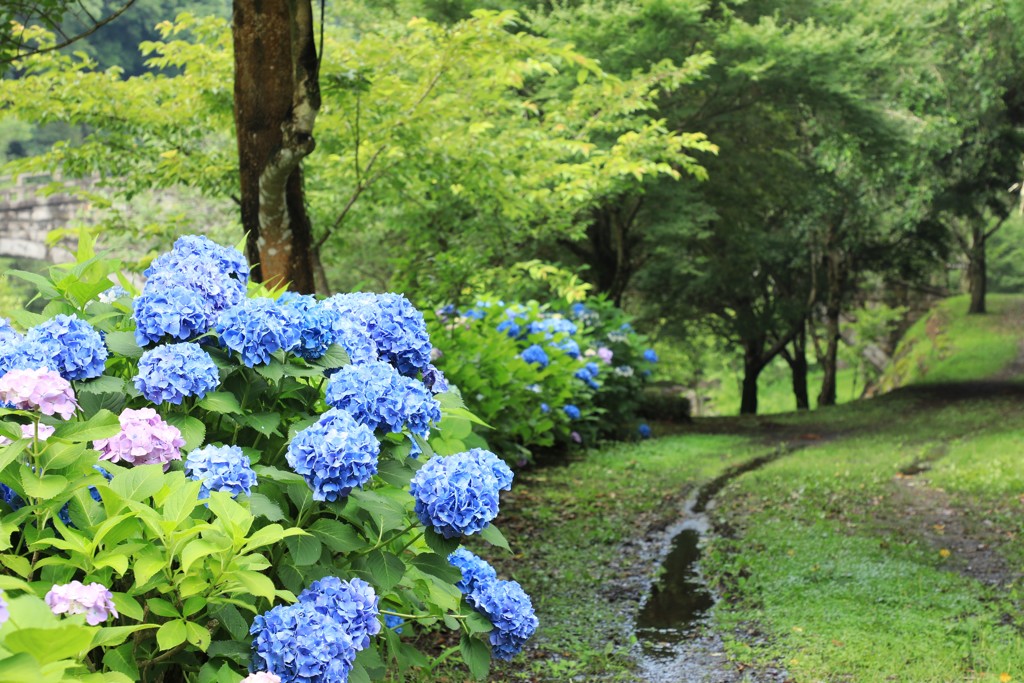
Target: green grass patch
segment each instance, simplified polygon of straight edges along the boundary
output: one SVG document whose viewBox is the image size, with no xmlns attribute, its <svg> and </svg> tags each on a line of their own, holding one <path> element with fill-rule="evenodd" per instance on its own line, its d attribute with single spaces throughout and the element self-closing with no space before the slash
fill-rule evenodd
<svg viewBox="0 0 1024 683">
<path fill-rule="evenodd" d="M 967 316 L 969 296 L 959 296 L 944 300 L 911 327 L 899 344 L 892 363 L 881 379 L 880 386 L 883 391 L 913 384 L 972 381 L 993 377 L 1004 371 L 1017 358 L 1024 333 L 1024 295 L 992 294 L 987 297 L 988 314 Z"/>
<path fill-rule="evenodd" d="M 916 476 L 915 486 L 943 489 L 933 494 L 970 509 L 973 516 L 1009 530 L 1019 530 L 1024 472 L 1019 464 L 1024 438 L 1024 409 L 1015 400 L 978 400 L 937 407 L 914 395 L 891 396 L 808 415 L 781 416 L 779 423 L 815 430 L 837 429 L 845 433 L 837 440 L 807 447 L 733 481 L 719 494 L 715 515 L 719 527 L 733 532 L 708 544 L 703 569 L 725 595 L 715 617 L 726 634 L 757 630 L 768 636 L 756 649 L 746 637 L 728 641 L 730 655 L 741 661 L 770 661 L 784 665 L 796 681 L 998 681 L 1003 673 L 1019 681 L 1024 674 L 1019 585 L 995 589 L 954 570 L 955 558 L 947 558 L 919 532 L 931 517 L 914 518 L 908 512 L 898 472 L 913 463 L 928 463 L 933 468 Z M 1007 532 L 999 548 L 1012 568 L 1020 568 L 1022 542 Z"/>
<path fill-rule="evenodd" d="M 763 415 L 784 413 L 796 410 L 796 401 L 792 388 L 791 374 L 788 365 L 782 360 L 777 359 L 762 372 L 758 382 L 758 413 Z M 724 375 L 721 383 L 710 395 L 709 409 L 716 415 L 738 415 L 741 403 L 742 375 Z M 837 372 L 837 404 L 843 404 L 858 399 L 864 387 L 858 380 L 856 370 L 852 368 L 843 368 Z M 823 371 L 816 367 L 810 369 L 808 375 L 808 393 L 813 406 L 821 386 Z"/>
<path fill-rule="evenodd" d="M 598 450 L 566 466 L 519 473 L 511 493 L 504 494 L 499 524 L 513 545 L 514 555 L 501 557 L 491 549 L 475 548 L 498 568 L 500 575 L 517 579 L 532 597 L 541 624 L 530 656 L 508 664 L 496 663 L 490 680 L 568 680 L 577 676 L 587 680 L 635 680 L 627 653 L 633 637 L 626 629 L 610 634 L 609 624 L 628 624 L 628 605 L 643 596 L 625 593 L 626 602 L 617 601 L 598 588 L 637 575 L 638 547 L 630 543 L 655 528 L 678 518 L 687 491 L 764 449 L 760 445 L 738 436 L 701 435 L 669 437 L 633 444 L 619 444 Z"/>
</svg>

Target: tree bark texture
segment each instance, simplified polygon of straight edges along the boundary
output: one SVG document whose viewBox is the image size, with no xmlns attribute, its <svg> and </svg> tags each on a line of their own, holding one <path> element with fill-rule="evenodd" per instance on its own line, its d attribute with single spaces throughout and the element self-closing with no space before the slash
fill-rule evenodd
<svg viewBox="0 0 1024 683">
<path fill-rule="evenodd" d="M 827 279 L 827 290 L 825 310 L 825 334 L 826 346 L 822 361 L 824 374 L 817 404 L 821 406 L 836 405 L 836 393 L 838 354 L 839 344 L 841 340 L 840 333 L 841 301 L 844 291 L 845 271 L 844 254 L 837 248 L 831 248 L 826 253 Z"/>
<path fill-rule="evenodd" d="M 758 381 L 759 375 L 765 365 L 761 353 L 761 343 L 757 341 L 755 349 L 754 343 L 745 343 L 744 362 L 744 371 L 742 383 L 740 414 L 756 414 L 758 406 Z"/>
<path fill-rule="evenodd" d="M 306 210 L 301 163 L 314 149 L 313 127 L 320 105 L 317 58 L 311 0 L 234 0 L 232 26 L 235 66 L 234 102 L 239 162 L 242 224 L 247 235 L 246 254 L 253 266 L 253 278 L 273 286 L 287 285 L 294 291 L 310 293 L 315 291 L 314 275 L 317 269 L 310 220 Z"/>
<path fill-rule="evenodd" d="M 986 314 L 986 296 L 987 284 L 986 261 L 986 245 L 987 237 L 984 227 L 973 227 L 972 232 L 972 240 L 968 257 L 968 280 L 970 299 L 968 314 Z"/>
</svg>

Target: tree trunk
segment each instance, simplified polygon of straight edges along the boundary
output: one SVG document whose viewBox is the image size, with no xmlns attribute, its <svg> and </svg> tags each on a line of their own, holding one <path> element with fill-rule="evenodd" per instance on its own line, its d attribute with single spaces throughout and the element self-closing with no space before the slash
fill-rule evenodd
<svg viewBox="0 0 1024 683">
<path fill-rule="evenodd" d="M 972 241 L 968 258 L 968 280 L 970 296 L 970 302 L 968 314 L 986 314 L 986 296 L 987 284 L 986 261 L 986 245 L 987 237 L 984 227 L 973 227 L 972 232 Z"/>
<path fill-rule="evenodd" d="M 810 408 L 808 389 L 808 366 L 806 352 L 806 323 L 802 323 L 792 342 L 792 353 L 784 350 L 783 355 L 791 370 L 792 386 L 796 403 L 796 409 L 801 410 L 806 410 Z"/>
<path fill-rule="evenodd" d="M 234 102 L 240 177 L 242 223 L 247 235 L 246 253 L 253 266 L 253 279 L 275 286 L 286 284 L 293 290 L 306 293 L 315 291 L 314 274 L 317 270 L 310 219 L 306 211 L 301 162 L 316 147 L 312 129 L 320 106 L 318 67 L 311 0 L 233 0 L 233 32 L 235 68 Z"/>
<path fill-rule="evenodd" d="M 828 251 L 826 256 L 827 274 L 827 289 L 825 319 L 825 334 L 826 346 L 822 361 L 824 374 L 818 400 L 818 406 L 830 406 L 836 404 L 836 394 L 838 351 L 840 340 L 840 321 L 844 274 L 843 254 L 834 247 Z"/>
<path fill-rule="evenodd" d="M 765 364 L 760 353 L 760 348 L 754 348 L 754 343 L 745 344 L 744 364 L 744 373 L 742 383 L 742 389 L 740 414 L 756 414 L 758 405 L 758 377 Z"/>
</svg>

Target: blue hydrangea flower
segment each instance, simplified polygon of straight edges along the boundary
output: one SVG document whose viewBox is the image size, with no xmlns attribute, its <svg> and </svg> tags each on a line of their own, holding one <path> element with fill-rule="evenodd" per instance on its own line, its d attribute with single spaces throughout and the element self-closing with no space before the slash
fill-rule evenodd
<svg viewBox="0 0 1024 683">
<path fill-rule="evenodd" d="M 253 470 L 249 459 L 238 446 L 228 445 L 222 446 L 209 445 L 192 451 L 186 456 L 185 471 L 190 478 L 201 483 L 199 499 L 208 499 L 211 491 L 219 491 L 228 492 L 235 498 L 242 494 L 251 495 L 251 488 L 257 484 L 257 475 Z"/>
<path fill-rule="evenodd" d="M 643 356 L 644 360 L 652 363 L 656 363 L 658 361 L 658 357 L 655 351 L 649 348 L 643 352 Z"/>
<path fill-rule="evenodd" d="M 147 400 L 157 404 L 165 402 L 179 405 L 186 396 L 195 396 L 200 399 L 207 393 L 216 389 L 220 382 L 217 368 L 209 354 L 196 343 L 176 343 L 156 347 L 145 352 L 139 360 L 139 373 L 134 379 L 134 384 Z"/>
<path fill-rule="evenodd" d="M 119 299 L 125 297 L 130 297 L 130 293 L 121 285 L 117 284 L 110 287 L 99 294 L 97 298 L 100 302 L 109 304 L 113 303 Z"/>
<path fill-rule="evenodd" d="M 337 577 L 329 576 L 314 582 L 297 597 L 299 602 L 338 622 L 352 642 L 356 650 L 362 650 L 369 646 L 371 636 L 376 635 L 381 629 L 379 618 L 378 599 L 372 586 L 362 579 L 354 578 L 348 581 L 344 581 Z"/>
<path fill-rule="evenodd" d="M 23 499 L 11 488 L 4 484 L 0 483 L 0 500 L 7 504 L 9 508 L 13 511 L 20 509 L 24 504 Z"/>
<path fill-rule="evenodd" d="M 541 412 L 546 414 L 546 413 L 550 412 L 550 406 L 546 403 L 542 403 L 541 402 L 540 407 Z"/>
<path fill-rule="evenodd" d="M 423 373 L 423 383 L 433 394 L 445 393 L 450 389 L 450 385 L 442 372 L 431 363 Z"/>
<path fill-rule="evenodd" d="M 151 274 L 144 287 L 144 292 L 160 291 L 177 287 L 182 287 L 193 291 L 200 297 L 210 320 L 214 321 L 219 313 L 240 304 L 246 298 L 246 285 L 240 280 L 231 278 L 220 271 L 215 265 L 208 262 L 198 261 L 181 265 L 171 270 L 162 270 Z"/>
<path fill-rule="evenodd" d="M 326 401 L 330 406 L 344 410 L 350 414 L 360 423 L 374 430 L 382 427 L 391 432 L 400 432 L 404 426 L 412 433 L 425 439 L 429 437 L 430 423 L 441 421 L 440 406 L 423 383 L 418 380 L 400 375 L 396 369 L 387 363 L 375 361 L 363 364 L 345 366 L 331 376 L 326 392 Z"/>
<path fill-rule="evenodd" d="M 139 297 L 134 299 L 132 317 L 136 324 L 135 338 L 140 347 L 160 342 L 166 338 L 179 341 L 188 341 L 206 333 L 211 328 L 213 320 L 204 299 L 200 293 L 184 286 L 154 287 L 147 286 Z"/>
<path fill-rule="evenodd" d="M 571 338 L 567 338 L 560 341 L 553 342 L 549 345 L 560 350 L 570 357 L 575 359 L 580 357 L 580 348 L 577 342 Z"/>
<path fill-rule="evenodd" d="M 251 627 L 253 655 L 251 666 L 254 670 L 270 671 L 280 677 L 282 683 L 345 683 L 354 663 L 357 649 L 342 623 L 319 611 L 312 604 L 298 602 L 291 605 L 280 605 L 255 618 Z"/>
<path fill-rule="evenodd" d="M 100 333 L 89 323 L 80 319 L 75 315 L 59 314 L 28 330 L 25 337 L 26 341 L 47 345 L 55 351 L 52 364 L 46 366 L 56 371 L 67 380 L 78 380 L 89 379 L 100 376 L 103 372 L 108 352 Z"/>
<path fill-rule="evenodd" d="M 385 617 L 385 627 L 393 631 L 397 634 L 401 634 L 403 630 L 404 619 L 396 615 L 387 614 Z"/>
<path fill-rule="evenodd" d="M 529 597 L 517 582 L 499 580 L 480 584 L 467 598 L 472 606 L 490 619 L 494 627 L 489 636 L 493 657 L 500 660 L 510 660 L 521 651 L 526 641 L 533 635 L 539 624 Z"/>
<path fill-rule="evenodd" d="M 542 368 L 547 367 L 549 360 L 547 355 L 539 345 L 533 344 L 521 352 L 520 356 L 526 363 L 535 364 Z"/>
<path fill-rule="evenodd" d="M 154 260 L 144 274 L 148 279 L 157 273 L 192 268 L 199 264 L 207 265 L 225 278 L 238 280 L 244 286 L 249 280 L 250 270 L 243 254 L 232 247 L 225 247 L 214 242 L 202 235 L 187 235 L 177 239 L 171 251 L 160 256 Z"/>
<path fill-rule="evenodd" d="M 13 342 L 19 342 L 23 339 L 22 335 L 13 328 L 9 319 L 7 318 L 0 317 L 0 344 L 3 344 Z"/>
<path fill-rule="evenodd" d="M 568 404 L 563 407 L 563 411 L 570 419 L 575 420 L 580 419 L 581 415 L 580 409 L 576 406 L 572 404 Z"/>
<path fill-rule="evenodd" d="M 99 472 L 108 482 L 112 480 L 113 476 L 111 473 L 104 468 L 98 465 L 93 465 L 93 469 Z M 102 499 L 98 489 L 94 486 L 89 486 L 89 492 L 91 497 L 98 503 L 102 503 Z"/>
<path fill-rule="evenodd" d="M 300 314 L 293 308 L 281 305 L 269 298 L 251 298 L 223 312 L 217 320 L 215 328 L 223 345 L 240 354 L 243 363 L 249 367 L 270 363 L 271 354 L 279 350 L 290 351 L 299 343 L 299 333 L 302 326 Z"/>
<path fill-rule="evenodd" d="M 638 426 L 638 433 L 641 438 L 645 439 L 650 438 L 652 433 L 649 424 L 643 423 Z"/>
<path fill-rule="evenodd" d="M 380 359 L 392 364 L 403 375 L 412 377 L 425 370 L 430 362 L 431 345 L 423 316 L 403 295 L 391 293 L 380 294 L 351 293 L 336 295 L 327 300 L 327 305 L 342 313 L 344 318 L 359 322 L 375 345 Z"/>
<path fill-rule="evenodd" d="M 314 360 L 322 357 L 339 336 L 339 331 L 344 329 L 340 313 L 336 310 L 323 305 L 313 295 L 304 295 L 286 291 L 277 300 L 279 305 L 294 308 L 299 315 L 300 324 L 299 331 L 299 342 L 292 351 L 306 360 Z"/>
<path fill-rule="evenodd" d="M 359 423 L 347 412 L 335 409 L 324 413 L 316 423 L 297 433 L 289 445 L 286 456 L 289 466 L 306 480 L 312 491 L 314 500 L 334 501 L 349 494 L 353 488 L 360 487 L 376 473 L 380 444 L 369 427 Z"/>
<path fill-rule="evenodd" d="M 559 333 L 563 333 L 570 336 L 576 334 L 578 329 L 577 325 L 570 320 L 560 317 L 551 317 L 540 320 L 531 322 L 528 329 L 530 334 L 541 332 L 545 333 L 545 338 L 550 339 Z"/>
<path fill-rule="evenodd" d="M 415 512 L 422 523 L 433 528 L 435 532 L 447 538 L 476 533 L 489 524 L 498 514 L 498 490 L 510 490 L 513 474 L 506 464 L 492 453 L 479 448 L 445 457 L 434 456 L 416 473 L 411 482 L 410 491 L 416 501 Z"/>
<path fill-rule="evenodd" d="M 0 342 L 0 377 L 11 370 L 23 370 L 43 368 L 57 372 L 55 359 L 61 351 L 54 339 L 29 341 L 23 338 L 6 342 Z"/>
<path fill-rule="evenodd" d="M 461 570 L 462 578 L 456 585 L 462 593 L 467 594 L 475 590 L 478 585 L 496 581 L 497 575 L 493 567 L 484 560 L 467 549 L 460 547 L 449 555 L 448 560 L 451 565 Z"/>
<path fill-rule="evenodd" d="M 516 338 L 520 336 L 522 329 L 514 320 L 504 320 L 497 325 L 497 331 L 506 333 L 510 338 Z"/>
</svg>

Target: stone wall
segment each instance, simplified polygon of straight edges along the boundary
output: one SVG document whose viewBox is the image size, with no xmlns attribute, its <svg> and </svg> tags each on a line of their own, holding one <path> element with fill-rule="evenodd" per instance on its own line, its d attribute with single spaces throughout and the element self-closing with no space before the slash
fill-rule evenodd
<svg viewBox="0 0 1024 683">
<path fill-rule="evenodd" d="M 37 191 L 55 179 L 48 175 L 23 175 L 13 183 L 8 179 L 0 179 L 0 256 L 16 257 L 61 262 L 72 260 L 73 244 L 62 243 L 54 246 L 47 245 L 46 237 L 50 230 L 64 227 L 90 206 L 86 199 L 65 193 L 58 193 L 47 196 L 39 195 Z M 89 181 L 82 181 L 80 186 L 89 187 L 93 183 Z"/>
</svg>

